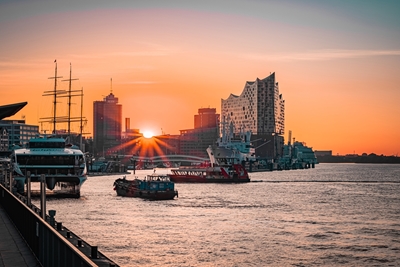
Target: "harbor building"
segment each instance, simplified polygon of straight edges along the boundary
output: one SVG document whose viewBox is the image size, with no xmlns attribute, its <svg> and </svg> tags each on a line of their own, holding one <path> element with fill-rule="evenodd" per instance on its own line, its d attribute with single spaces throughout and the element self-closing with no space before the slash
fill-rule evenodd
<svg viewBox="0 0 400 267">
<path fill-rule="evenodd" d="M 194 115 L 194 127 L 195 129 L 202 128 L 210 128 L 217 127 L 219 122 L 220 115 L 216 113 L 216 108 L 200 108 L 197 115 Z"/>
<path fill-rule="evenodd" d="M 2 133 L 1 140 L 2 138 L 2 145 L 4 145 L 3 142 L 5 142 L 5 136 L 2 135 L 6 132 L 6 134 L 8 137 L 8 148 L 6 149 L 11 149 L 13 145 L 24 146 L 29 143 L 30 139 L 39 135 L 39 126 L 26 124 L 24 120 L 0 120 L 0 129 L 4 129 L 0 132 Z"/>
<path fill-rule="evenodd" d="M 95 154 L 114 153 L 114 149 L 119 146 L 121 142 L 122 128 L 122 105 L 118 103 L 118 99 L 112 92 L 102 100 L 104 101 L 94 101 L 93 106 L 93 130 L 94 146 Z"/>
<path fill-rule="evenodd" d="M 194 129 L 190 129 L 180 130 L 180 139 L 179 152 L 180 154 L 196 156 L 203 157 L 207 157 L 207 153 L 206 150 L 209 145 L 214 145 L 219 137 L 219 132 L 220 114 L 217 114 L 215 108 L 198 108 L 198 114 L 194 115 Z"/>
<path fill-rule="evenodd" d="M 247 81 L 242 92 L 239 96 L 231 94 L 227 99 L 221 99 L 221 119 L 232 123 L 234 127 L 234 134 L 239 134 L 244 131 L 251 131 L 254 142 L 256 149 L 256 155 L 263 158 L 274 159 L 279 158 L 283 153 L 285 122 L 285 102 L 282 96 L 279 92 L 279 86 L 275 79 L 275 72 L 263 79 L 258 78 L 254 81 Z"/>
<path fill-rule="evenodd" d="M 5 152 L 9 151 L 9 136 L 7 131 L 6 128 L 0 127 L 0 152 Z"/>
</svg>

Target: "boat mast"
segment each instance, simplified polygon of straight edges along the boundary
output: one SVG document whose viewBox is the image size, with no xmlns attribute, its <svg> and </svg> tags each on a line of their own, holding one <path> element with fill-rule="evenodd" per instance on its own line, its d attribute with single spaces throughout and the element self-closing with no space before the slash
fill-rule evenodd
<svg viewBox="0 0 400 267">
<path fill-rule="evenodd" d="M 68 135 L 70 138 L 71 129 L 70 131 L 71 117 L 71 100 L 72 94 L 70 93 L 74 92 L 71 90 L 72 85 L 72 81 L 75 80 L 79 80 L 77 79 L 72 79 L 72 67 L 70 62 L 70 75 L 68 80 L 62 80 L 65 81 L 69 81 L 68 99 L 68 117 L 67 121 L 68 125 Z"/>
<path fill-rule="evenodd" d="M 83 88 L 82 86 L 81 93 L 81 106 L 80 123 L 80 147 L 79 147 L 82 152 L 84 152 L 84 150 L 82 148 L 82 143 L 83 127 Z"/>
<path fill-rule="evenodd" d="M 62 76 L 57 77 L 57 64 L 56 60 L 54 61 L 55 65 L 55 73 L 54 77 L 49 77 L 49 79 L 54 79 L 54 89 L 53 94 L 54 98 L 53 103 L 53 121 L 52 119 L 53 125 L 53 134 L 57 133 L 56 132 L 56 111 L 57 99 L 56 101 L 57 95 L 57 78 L 62 78 Z"/>
</svg>

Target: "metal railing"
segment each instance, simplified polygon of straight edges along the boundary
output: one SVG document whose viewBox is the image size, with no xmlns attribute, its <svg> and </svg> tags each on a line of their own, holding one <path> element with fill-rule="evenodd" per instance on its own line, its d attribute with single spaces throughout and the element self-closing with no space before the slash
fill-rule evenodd
<svg viewBox="0 0 400 267">
<path fill-rule="evenodd" d="M 66 228 L 62 226 L 62 223 L 54 220 L 55 211 L 48 212 L 53 216 L 42 215 L 41 210 L 28 202 L 27 198 L 21 195 L 12 193 L 4 186 L 0 183 L 0 204 L 4 209 L 41 264 L 45 267 L 62 267 L 79 266 L 83 267 L 90 266 L 119 266 L 97 250 L 97 246 L 91 246 Z"/>
</svg>

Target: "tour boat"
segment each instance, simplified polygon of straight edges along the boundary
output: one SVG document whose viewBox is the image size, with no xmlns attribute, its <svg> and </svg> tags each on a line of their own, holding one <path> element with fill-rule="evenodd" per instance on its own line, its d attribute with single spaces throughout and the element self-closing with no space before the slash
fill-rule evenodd
<svg viewBox="0 0 400 267">
<path fill-rule="evenodd" d="M 178 168 L 174 168 L 170 170 L 172 174 L 169 174 L 170 180 L 177 183 L 241 183 L 250 182 L 250 179 L 248 173 L 244 167 L 240 164 L 233 164 L 223 165 L 218 162 L 213 153 L 211 146 L 206 149 L 210 159 L 210 162 L 208 163 L 196 166 L 182 166 Z"/>
<path fill-rule="evenodd" d="M 29 173 L 31 182 L 40 182 L 41 174 L 45 175 L 47 189 L 52 190 L 56 194 L 75 197 L 79 197 L 81 185 L 87 180 L 87 170 L 84 153 L 75 146 L 66 144 L 65 139 L 51 136 L 44 136 L 30 139 L 28 147 L 24 148 L 15 147 L 12 152 L 11 159 L 14 168 L 14 178 L 19 192 L 24 194 L 24 184 Z"/>
<path fill-rule="evenodd" d="M 115 180 L 114 185 L 114 190 L 116 190 L 118 196 L 143 198 L 153 200 L 170 200 L 175 198 L 175 196 L 178 197 L 178 191 L 174 189 L 174 183 L 170 179 L 168 175 L 151 174 L 142 179 L 127 180 L 126 177 L 120 178 Z"/>
</svg>

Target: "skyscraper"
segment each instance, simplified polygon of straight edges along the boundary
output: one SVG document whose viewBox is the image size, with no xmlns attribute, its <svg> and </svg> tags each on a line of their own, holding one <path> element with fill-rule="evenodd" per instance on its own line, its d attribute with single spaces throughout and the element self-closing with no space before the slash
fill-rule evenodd
<svg viewBox="0 0 400 267">
<path fill-rule="evenodd" d="M 279 92 L 279 87 L 277 82 L 275 82 L 275 73 L 272 73 L 271 75 L 261 80 L 257 78 L 255 81 L 247 81 L 240 97 L 232 94 L 226 99 L 221 99 L 221 120 L 232 121 L 234 126 L 234 132 L 238 134 L 241 130 L 250 131 L 255 135 L 275 134 L 280 135 L 284 135 L 284 114 L 285 102 Z"/>
<path fill-rule="evenodd" d="M 102 100 L 104 101 L 94 101 L 93 122 L 94 122 L 93 127 L 95 151 L 97 154 L 108 153 L 115 153 L 121 141 L 122 127 L 122 105 L 118 103 L 118 99 L 111 93 Z"/>
</svg>

